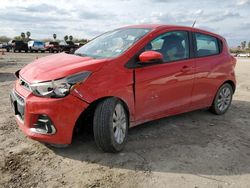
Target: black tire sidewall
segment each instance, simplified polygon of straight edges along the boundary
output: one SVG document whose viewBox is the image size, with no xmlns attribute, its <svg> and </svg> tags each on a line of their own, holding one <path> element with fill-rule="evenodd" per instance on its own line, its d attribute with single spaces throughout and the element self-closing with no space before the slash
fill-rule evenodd
<svg viewBox="0 0 250 188">
<path fill-rule="evenodd" d="M 122 103 L 119 99 L 115 98 L 109 98 L 102 101 L 100 102 L 96 108 L 94 115 L 94 123 L 93 127 L 95 140 L 97 146 L 105 152 L 111 152 L 115 153 L 121 151 L 124 147 L 126 143 L 128 135 L 128 133 L 129 121 L 127 112 Z M 117 143 L 114 136 L 113 125 L 113 114 L 115 110 L 116 105 L 119 105 L 117 104 L 121 104 L 124 110 L 126 119 L 126 128 L 125 137 L 122 143 L 121 144 Z"/>
</svg>

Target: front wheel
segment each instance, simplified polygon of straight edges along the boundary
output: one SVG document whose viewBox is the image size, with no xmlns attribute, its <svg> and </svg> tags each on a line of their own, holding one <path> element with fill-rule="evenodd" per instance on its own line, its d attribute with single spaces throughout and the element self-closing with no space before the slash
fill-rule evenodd
<svg viewBox="0 0 250 188">
<path fill-rule="evenodd" d="M 95 142 L 99 148 L 106 152 L 113 152 L 113 153 L 121 151 L 124 147 L 127 140 L 128 130 L 128 115 L 121 101 L 115 98 L 109 98 L 99 103 L 95 111 L 94 116 L 94 120 L 93 125 Z"/>
<path fill-rule="evenodd" d="M 212 105 L 210 108 L 210 111 L 214 113 L 214 114 L 221 115 L 225 113 L 229 108 L 231 104 L 232 100 L 233 92 L 232 86 L 230 84 L 226 83 L 222 85 L 217 92 Z"/>
</svg>

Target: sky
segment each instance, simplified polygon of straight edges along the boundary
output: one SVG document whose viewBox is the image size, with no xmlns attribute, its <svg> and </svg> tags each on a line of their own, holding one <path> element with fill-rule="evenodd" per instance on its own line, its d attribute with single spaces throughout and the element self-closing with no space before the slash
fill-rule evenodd
<svg viewBox="0 0 250 188">
<path fill-rule="evenodd" d="M 58 39 L 62 39 L 66 35 L 72 35 L 76 38 L 85 38 L 90 39 L 104 32 L 120 27 L 133 24 L 146 24 L 150 23 L 157 24 L 169 24 L 191 26 L 196 18 L 197 21 L 195 27 L 200 28 L 217 33 L 225 37 L 231 47 L 238 46 L 242 40 L 250 41 L 250 0 L 166 0 L 73 0 L 1 0 L 0 5 L 0 36 L 4 35 L 10 37 L 17 36 L 22 32 L 31 31 L 31 38 L 39 39 L 52 38 L 53 33 L 56 33 Z"/>
</svg>

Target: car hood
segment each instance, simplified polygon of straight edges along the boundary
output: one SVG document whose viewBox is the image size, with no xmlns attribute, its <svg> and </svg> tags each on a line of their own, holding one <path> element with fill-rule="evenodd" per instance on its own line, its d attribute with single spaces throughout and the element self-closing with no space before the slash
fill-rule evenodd
<svg viewBox="0 0 250 188">
<path fill-rule="evenodd" d="M 103 65 L 109 61 L 108 59 L 94 59 L 90 57 L 82 57 L 80 56 L 63 53 L 59 53 L 59 54 L 52 55 L 37 59 L 33 62 L 27 65 L 22 69 L 21 70 L 19 75 L 28 82 L 31 83 L 47 81 L 61 78 L 80 72 L 85 71 L 89 71 L 94 72 L 100 69 Z"/>
</svg>

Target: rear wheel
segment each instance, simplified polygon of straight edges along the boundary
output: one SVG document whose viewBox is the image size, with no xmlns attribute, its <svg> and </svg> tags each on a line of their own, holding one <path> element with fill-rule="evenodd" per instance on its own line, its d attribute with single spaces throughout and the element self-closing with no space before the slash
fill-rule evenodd
<svg viewBox="0 0 250 188">
<path fill-rule="evenodd" d="M 233 94 L 233 90 L 231 85 L 227 83 L 226 83 L 222 85 L 218 91 L 215 97 L 212 105 L 210 109 L 210 111 L 214 113 L 215 114 L 220 115 L 225 113 L 229 108 L 231 104 Z"/>
<path fill-rule="evenodd" d="M 93 125 L 95 142 L 99 148 L 106 152 L 117 152 L 121 151 L 124 147 L 127 140 L 128 130 L 128 116 L 126 111 L 121 101 L 115 98 L 109 98 L 99 103 L 95 111 L 94 116 L 94 121 Z"/>
</svg>

